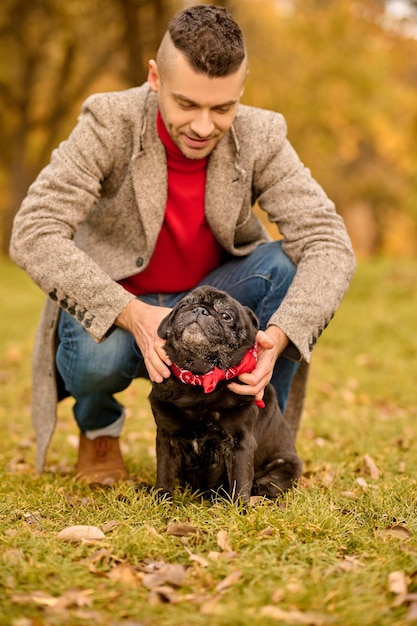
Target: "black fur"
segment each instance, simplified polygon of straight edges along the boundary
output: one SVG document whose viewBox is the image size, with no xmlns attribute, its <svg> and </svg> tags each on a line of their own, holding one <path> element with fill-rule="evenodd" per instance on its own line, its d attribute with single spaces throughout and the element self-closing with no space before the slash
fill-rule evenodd
<svg viewBox="0 0 417 626">
<path fill-rule="evenodd" d="M 172 496 L 177 483 L 202 492 L 224 490 L 232 497 L 248 501 L 253 494 L 272 498 L 289 489 L 300 475 L 302 464 L 296 452 L 292 434 L 278 406 L 274 389 L 270 384 L 266 387 L 264 396 L 265 408 L 257 408 L 252 397 L 232 393 L 227 387 L 230 381 L 221 381 L 213 392 L 205 394 L 202 387 L 183 383 L 172 375 L 161 383 L 153 383 L 150 400 L 157 427 L 157 476 L 156 487 L 160 494 Z M 248 349 L 254 345 L 258 326 L 257 320 L 250 308 L 244 307 L 226 293 L 211 287 L 199 287 L 179 302 L 161 324 L 158 332 L 166 341 L 165 350 L 175 364 L 196 374 L 204 374 L 216 366 L 225 370 L 238 364 Z"/>
</svg>

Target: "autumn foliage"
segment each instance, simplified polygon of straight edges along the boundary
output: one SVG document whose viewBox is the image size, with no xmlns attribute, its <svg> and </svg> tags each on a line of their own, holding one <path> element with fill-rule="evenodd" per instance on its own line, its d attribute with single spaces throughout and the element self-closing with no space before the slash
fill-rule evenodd
<svg viewBox="0 0 417 626">
<path fill-rule="evenodd" d="M 243 102 L 281 111 L 287 119 L 290 139 L 306 164 L 336 203 L 345 220 L 359 255 L 381 252 L 399 255 L 415 253 L 417 248 L 417 154 L 415 148 L 417 136 L 416 84 L 417 78 L 417 41 L 400 21 L 388 17 L 382 0 L 226 0 L 222 3 L 235 15 L 245 32 L 250 59 L 250 72 Z M 49 158 L 51 150 L 64 138 L 75 122 L 82 100 L 92 92 L 124 88 L 138 84 L 146 78 L 147 60 L 154 55 L 169 18 L 182 3 L 178 0 L 72 0 L 64 3 L 58 0 L 4 0 L 0 6 L 0 213 L 2 219 L 3 250 L 7 251 L 11 222 L 30 183 Z"/>
</svg>

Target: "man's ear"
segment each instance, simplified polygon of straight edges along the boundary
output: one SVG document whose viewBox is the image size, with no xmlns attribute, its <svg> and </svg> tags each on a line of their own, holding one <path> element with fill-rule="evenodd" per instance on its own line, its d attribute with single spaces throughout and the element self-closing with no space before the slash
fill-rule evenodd
<svg viewBox="0 0 417 626">
<path fill-rule="evenodd" d="M 155 60 L 151 59 L 149 62 L 148 76 L 147 79 L 151 89 L 155 92 L 159 91 L 160 82 L 160 78 L 158 69 L 157 64 Z"/>
</svg>

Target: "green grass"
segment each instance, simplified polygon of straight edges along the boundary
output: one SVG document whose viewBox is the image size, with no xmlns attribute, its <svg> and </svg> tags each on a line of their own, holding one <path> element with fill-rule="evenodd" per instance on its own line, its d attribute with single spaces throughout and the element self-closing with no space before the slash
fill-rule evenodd
<svg viewBox="0 0 417 626">
<path fill-rule="evenodd" d="M 2 424 L 0 502 L 0 624 L 18 626 L 99 624 L 104 625 L 224 626 L 290 624 L 335 624 L 345 626 L 382 626 L 407 624 L 408 603 L 390 591 L 389 576 L 395 571 L 403 572 L 409 593 L 417 592 L 417 505 L 415 424 L 417 416 L 417 335 L 415 327 L 417 261 L 374 260 L 361 263 L 346 299 L 315 350 L 308 397 L 297 447 L 306 467 L 300 485 L 278 503 L 259 503 L 246 510 L 224 501 L 211 505 L 187 493 L 179 494 L 174 506 L 156 503 L 151 494 L 136 493 L 134 481 L 109 490 L 91 490 L 75 482 L 72 470 L 76 455 L 76 432 L 68 399 L 59 409 L 59 424 L 48 454 L 48 471 L 38 478 L 34 470 L 34 443 L 30 420 L 30 353 L 43 296 L 21 271 L 4 259 L 0 261 L 0 419 Z M 147 401 L 148 383 L 138 380 L 121 396 L 129 411 L 123 442 L 127 464 L 136 480 L 155 480 L 154 426 Z M 64 527 L 80 524 L 93 525 L 103 529 L 106 539 L 92 543 L 66 543 L 56 536 Z M 167 565 L 178 565 L 182 577 L 175 586 L 168 575 L 159 591 L 150 573 L 171 571 Z M 167 532 L 172 521 L 193 526 L 199 532 L 178 537 Z M 217 586 L 226 579 L 225 589 Z"/>
</svg>

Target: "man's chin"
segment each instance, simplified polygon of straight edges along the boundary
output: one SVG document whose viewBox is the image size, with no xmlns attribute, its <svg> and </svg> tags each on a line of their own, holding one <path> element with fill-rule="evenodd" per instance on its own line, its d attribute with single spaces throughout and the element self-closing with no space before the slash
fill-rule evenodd
<svg viewBox="0 0 417 626">
<path fill-rule="evenodd" d="M 204 145 L 199 146 L 197 145 L 189 145 L 186 140 L 182 138 L 178 141 L 177 145 L 183 154 L 185 156 L 190 159 L 196 160 L 205 158 L 210 155 L 216 146 L 217 145 L 217 141 L 212 140 Z"/>
<path fill-rule="evenodd" d="M 191 148 L 182 144 L 180 147 L 180 149 L 184 156 L 190 159 L 195 160 L 200 160 L 206 158 L 214 150 L 215 144 L 208 147 L 202 148 Z"/>
</svg>

